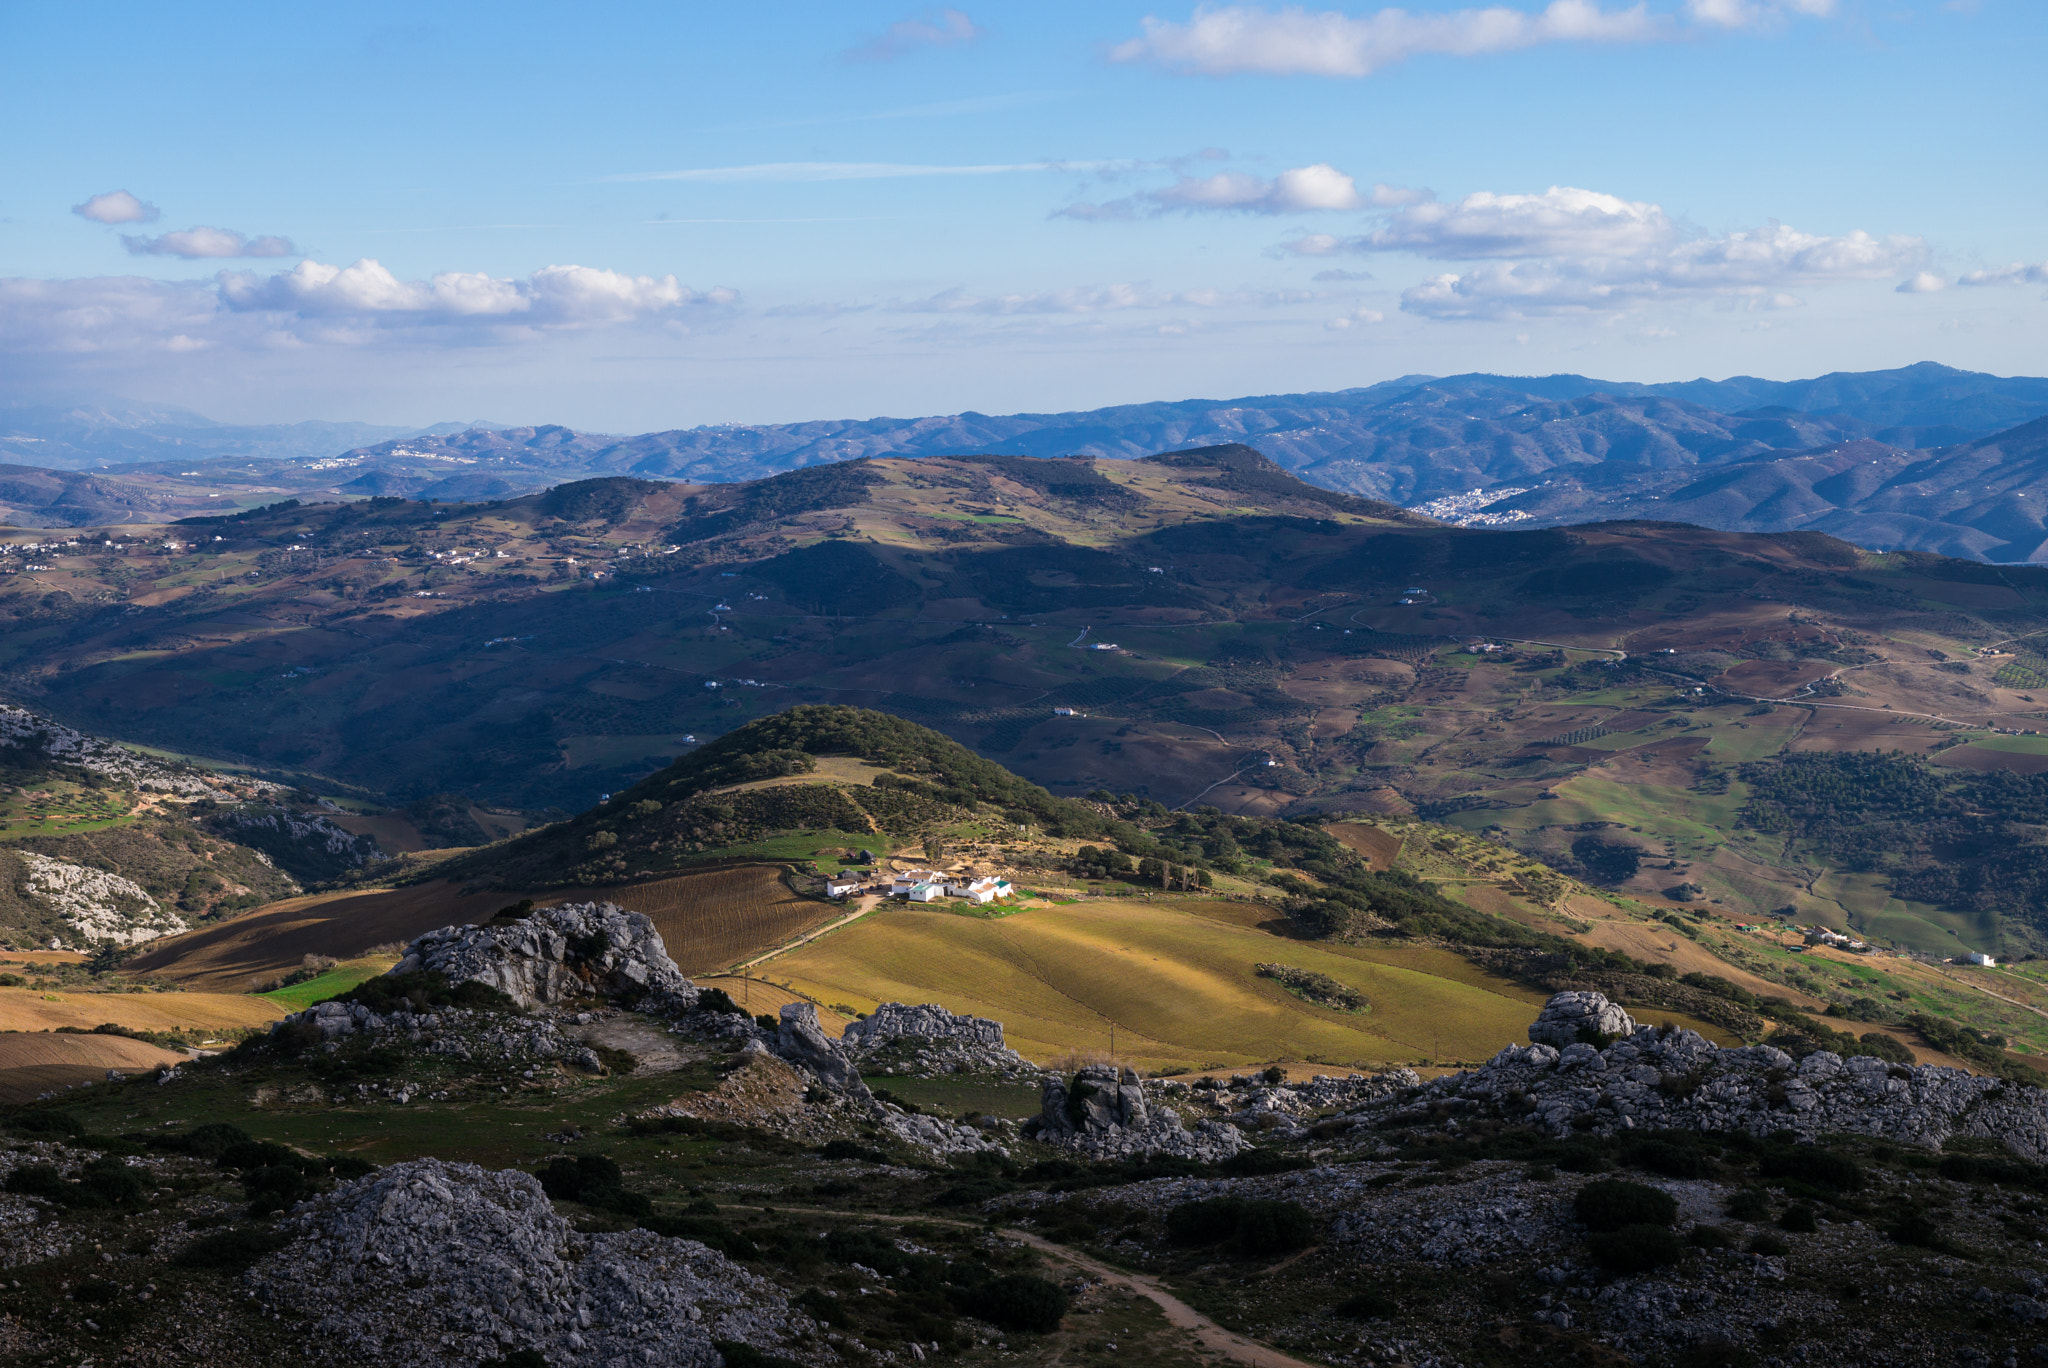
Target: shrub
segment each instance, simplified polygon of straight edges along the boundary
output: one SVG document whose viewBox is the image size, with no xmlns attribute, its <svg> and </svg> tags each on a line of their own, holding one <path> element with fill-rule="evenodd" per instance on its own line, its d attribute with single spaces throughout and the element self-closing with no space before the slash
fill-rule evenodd
<svg viewBox="0 0 2048 1368">
<path fill-rule="evenodd" d="M 1758 1232 L 1750 1241 L 1748 1246 L 1749 1252 L 1768 1257 L 1781 1256 L 1789 1252 L 1789 1246 L 1781 1239 L 1767 1232 Z"/>
<path fill-rule="evenodd" d="M 24 1134 L 78 1137 L 85 1133 L 83 1124 L 68 1113 L 60 1111 L 20 1113 L 8 1120 L 9 1127 Z"/>
<path fill-rule="evenodd" d="M 1594 1232 L 1617 1232 L 1636 1225 L 1669 1226 L 1677 1216 L 1677 1203 L 1668 1193 L 1646 1185 L 1615 1179 L 1603 1179 L 1587 1184 L 1574 1198 L 1574 1213 Z"/>
<path fill-rule="evenodd" d="M 180 1135 L 153 1138 L 151 1144 L 209 1160 L 219 1160 L 230 1147 L 252 1141 L 252 1137 L 240 1127 L 226 1122 L 204 1123 Z"/>
<path fill-rule="evenodd" d="M 1751 1223 L 1769 1219 L 1771 1210 L 1770 1201 L 1767 1193 L 1760 1188 L 1748 1187 L 1739 1190 L 1730 1195 L 1723 1208 L 1731 1218 Z"/>
<path fill-rule="evenodd" d="M 615 1162 L 603 1155 L 587 1154 L 573 1157 L 556 1155 L 536 1172 L 544 1192 L 552 1199 L 573 1201 L 594 1209 L 632 1217 L 644 1221 L 654 1216 L 652 1203 L 645 1195 L 625 1189 L 621 1171 Z"/>
<path fill-rule="evenodd" d="M 1623 1161 L 1631 1165 L 1667 1177 L 1682 1179 L 1698 1179 L 1707 1177 L 1711 1170 L 1710 1161 L 1695 1144 L 1653 1136 L 1634 1143 L 1623 1151 Z"/>
<path fill-rule="evenodd" d="M 1731 1247 L 1732 1241 L 1727 1232 L 1720 1227 L 1702 1223 L 1695 1225 L 1690 1233 L 1689 1239 L 1694 1246 L 1704 1249 L 1722 1249 Z"/>
<path fill-rule="evenodd" d="M 1241 1151 L 1225 1160 L 1220 1166 L 1225 1175 L 1232 1177 L 1252 1177 L 1293 1171 L 1310 1167 L 1313 1161 L 1301 1155 L 1285 1154 L 1271 1150 L 1253 1148 Z"/>
<path fill-rule="evenodd" d="M 282 1231 L 252 1226 L 240 1226 L 215 1231 L 190 1242 L 173 1257 L 172 1263 L 180 1267 L 226 1271 L 240 1273 L 263 1256 L 284 1246 L 291 1238 Z"/>
<path fill-rule="evenodd" d="M 66 1208 L 138 1208 L 146 1202 L 147 1191 L 139 1176 L 117 1158 L 105 1156 L 85 1164 L 76 1180 L 66 1180 L 54 1166 L 47 1164 L 26 1164 L 9 1174 L 4 1185 L 5 1191 L 26 1196 L 39 1197 Z"/>
<path fill-rule="evenodd" d="M 1663 1225 L 1643 1223 L 1627 1225 L 1615 1230 L 1597 1232 L 1589 1236 L 1589 1246 L 1596 1262 L 1611 1271 L 1622 1273 L 1642 1272 L 1678 1261 L 1684 1255 L 1684 1246 L 1676 1235 Z"/>
<path fill-rule="evenodd" d="M 1796 1146 L 1767 1152 L 1762 1158 L 1759 1169 L 1761 1176 L 1790 1179 L 1841 1192 L 1858 1191 L 1863 1185 L 1861 1168 L 1849 1157 L 1813 1147 Z"/>
<path fill-rule="evenodd" d="M 695 1240 L 733 1260 L 757 1260 L 762 1253 L 750 1238 L 714 1217 L 690 1214 L 676 1216 L 651 1216 L 640 1220 L 640 1226 L 664 1237 Z"/>
<path fill-rule="evenodd" d="M 509 1350 L 502 1355 L 481 1362 L 480 1368 L 549 1368 L 548 1360 L 540 1351 L 529 1347 L 523 1349 Z"/>
<path fill-rule="evenodd" d="M 1911 1066 L 1916 1061 L 1912 1050 L 1893 1037 L 1882 1032 L 1873 1031 L 1859 1036 L 1859 1043 L 1863 1048 L 1860 1052 L 1887 1062 Z"/>
<path fill-rule="evenodd" d="M 738 1015 L 746 1015 L 744 1009 L 734 1002 L 724 990 L 716 988 L 700 989 L 696 1005 L 698 1010 Z"/>
<path fill-rule="evenodd" d="M 713 1344 L 723 1360 L 724 1368 L 802 1368 L 801 1364 L 787 1357 L 771 1354 L 741 1342 L 726 1340 L 715 1340 Z"/>
<path fill-rule="evenodd" d="M 1948 1245 L 1938 1226 L 1924 1211 L 1910 1210 L 1901 1214 L 1886 1227 L 1886 1232 L 1895 1243 L 1937 1250 L 1945 1249 Z"/>
<path fill-rule="evenodd" d="M 1253 1255 L 1289 1252 L 1307 1247 L 1313 1236 L 1313 1219 L 1305 1208 L 1291 1202 L 1220 1197 L 1182 1203 L 1167 1212 L 1166 1223 L 1169 1238 L 1181 1244 L 1214 1244 L 1230 1239 L 1239 1253 Z"/>
<path fill-rule="evenodd" d="M 1399 1306 L 1393 1299 L 1376 1290 L 1366 1289 L 1352 1295 L 1332 1308 L 1332 1314 L 1349 1319 L 1360 1320 L 1388 1319 L 1398 1313 Z"/>
<path fill-rule="evenodd" d="M 995 1278 L 971 1290 L 965 1298 L 968 1314 L 1008 1331 L 1048 1333 L 1057 1329 L 1068 1307 L 1069 1297 L 1059 1285 L 1045 1278 L 1030 1274 L 1010 1274 Z"/>
<path fill-rule="evenodd" d="M 847 1139 L 836 1139 L 826 1143 L 819 1152 L 822 1157 L 831 1160 L 858 1160 L 874 1163 L 886 1162 L 886 1156 L 883 1152 Z"/>
<path fill-rule="evenodd" d="M 1803 1204 L 1797 1204 L 1787 1208 L 1779 1217 L 1778 1224 L 1784 1230 L 1795 1233 L 1812 1233 L 1818 1230 L 1818 1220 L 1813 1207 Z"/>
</svg>

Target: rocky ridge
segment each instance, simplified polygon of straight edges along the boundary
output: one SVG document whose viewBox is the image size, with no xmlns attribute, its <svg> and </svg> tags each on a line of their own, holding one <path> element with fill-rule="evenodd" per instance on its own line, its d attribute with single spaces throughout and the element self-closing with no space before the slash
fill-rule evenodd
<svg viewBox="0 0 2048 1368">
<path fill-rule="evenodd" d="M 119 875 L 24 850 L 15 852 L 25 867 L 25 884 L 30 895 L 52 909 L 76 930 L 83 942 L 134 945 L 189 930 L 189 924 L 174 912 L 167 911 L 139 885 Z"/>
<path fill-rule="evenodd" d="M 187 766 L 171 764 L 83 733 L 18 706 L 0 704 L 0 747 L 38 747 L 54 762 L 78 767 L 143 791 L 161 792 L 191 798 L 212 796 L 221 786 L 215 777 Z M 272 791 L 280 786 L 261 781 L 242 780 L 243 786 Z"/>
<path fill-rule="evenodd" d="M 866 1017 L 845 1027 L 841 1045 L 866 1073 L 932 1077 L 965 1072 L 998 1076 L 1009 1081 L 1039 1081 L 1046 1073 L 1005 1045 L 1003 1023 L 989 1019 L 957 1014 L 935 1004 L 911 1005 L 886 1001 Z"/>
<path fill-rule="evenodd" d="M 244 1279 L 253 1294 L 275 1309 L 314 1319 L 306 1349 L 334 1363 L 383 1365 L 474 1364 L 526 1349 L 563 1368 L 635 1363 L 722 1368 L 713 1340 L 735 1341 L 806 1361 L 821 1361 L 798 1344 L 818 1333 L 814 1322 L 790 1309 L 778 1289 L 697 1242 L 659 1236 L 645 1230 L 579 1236 L 556 1210 L 532 1175 L 427 1159 L 395 1164 L 302 1205 L 281 1224 L 293 1241 L 252 1268 Z"/>
<path fill-rule="evenodd" d="M 1026 1136 L 1099 1160 L 1164 1155 L 1217 1163 L 1250 1145 L 1238 1128 L 1205 1118 L 1191 1132 L 1174 1109 L 1149 1103 L 1143 1082 L 1132 1069 L 1100 1064 L 1083 1067 L 1068 1081 L 1056 1075 L 1047 1077 L 1042 1086 L 1040 1114 L 1024 1126 Z"/>
</svg>

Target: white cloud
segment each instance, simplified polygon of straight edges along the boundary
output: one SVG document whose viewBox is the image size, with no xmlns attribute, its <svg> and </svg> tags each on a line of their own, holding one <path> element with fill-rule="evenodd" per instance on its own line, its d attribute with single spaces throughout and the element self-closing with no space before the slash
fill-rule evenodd
<svg viewBox="0 0 2048 1368">
<path fill-rule="evenodd" d="M 920 300 L 893 302 L 889 307 L 893 312 L 912 313 L 1012 315 L 1043 314 L 1079 315 L 1162 308 L 1214 308 L 1245 305 L 1270 307 L 1312 302 L 1325 296 L 1313 291 L 1228 291 L 1209 289 L 1182 291 L 1157 291 L 1141 284 L 1120 283 L 1103 286 L 1071 287 L 1047 291 L 977 296 L 957 287 Z"/>
<path fill-rule="evenodd" d="M 1381 311 L 1365 307 L 1361 305 L 1340 316 L 1328 320 L 1325 325 L 1326 329 L 1334 331 L 1348 330 L 1355 326 L 1376 324 L 1384 321 L 1384 315 Z"/>
<path fill-rule="evenodd" d="M 1136 163 L 1091 161 L 1087 162 L 1039 162 L 1016 164 L 961 165 L 837 162 L 808 162 L 774 163 L 615 175 L 603 179 L 609 182 L 679 181 L 684 182 L 817 182 L 958 176 L 975 176 L 1054 171 L 1103 171 L 1136 169 Z"/>
<path fill-rule="evenodd" d="M 1687 17 L 1696 23 L 1726 29 L 1758 28 L 1790 16 L 1825 18 L 1832 14 L 1835 7 L 1834 0 L 1687 0 L 1685 10 Z"/>
<path fill-rule="evenodd" d="M 1255 74 L 1363 77 L 1419 54 L 1474 56 L 1557 42 L 1635 42 L 1675 37 L 1675 27 L 1641 3 L 1610 11 L 1589 0 L 1554 0 L 1536 12 L 1496 6 L 1437 14 L 1416 14 L 1394 7 L 1356 18 L 1336 11 L 1313 12 L 1293 5 L 1276 11 L 1246 5 L 1200 6 L 1185 24 L 1147 17 L 1142 21 L 1143 35 L 1112 48 L 1111 59 L 1124 62 L 1149 61 L 1180 72 L 1208 75 Z"/>
<path fill-rule="evenodd" d="M 1442 260 L 1569 255 L 1632 255 L 1656 248 L 1675 237 L 1675 227 L 1660 206 L 1573 187 L 1553 187 L 1541 194 L 1471 194 L 1453 204 L 1422 202 L 1400 209 L 1382 229 L 1350 243 L 1350 250 L 1407 252 Z"/>
<path fill-rule="evenodd" d="M 885 61 L 894 59 L 923 48 L 960 46 L 971 43 L 984 35 L 983 31 L 963 12 L 954 7 L 891 24 L 882 34 L 845 54 L 852 60 Z"/>
<path fill-rule="evenodd" d="M 1949 283 L 1945 277 L 1928 271 L 1919 271 L 1895 287 L 1897 293 L 1908 294 L 1921 294 L 1938 292 L 1948 288 Z"/>
<path fill-rule="evenodd" d="M 1974 271 L 1962 275 L 1957 281 L 1958 285 L 1973 286 L 2021 284 L 2048 284 L 2048 262 L 2037 264 L 2017 262 L 2001 267 Z"/>
<path fill-rule="evenodd" d="M 123 235 L 122 242 L 129 253 L 135 255 L 167 255 L 190 259 L 256 258 L 291 256 L 297 251 L 290 239 L 278 236 L 261 236 L 252 239 L 236 231 L 206 226 L 197 226 L 187 230 L 169 232 L 155 237 Z"/>
<path fill-rule="evenodd" d="M 343 268 L 307 260 L 289 271 L 265 277 L 248 272 L 223 272 L 219 279 L 219 298 L 229 310 L 278 312 L 308 317 L 396 318 L 423 322 L 496 321 L 537 326 L 567 327 L 616 322 L 672 313 L 692 305 L 727 305 L 738 299 L 731 290 L 692 291 L 673 276 L 633 276 L 575 265 L 547 266 L 522 279 L 498 278 L 479 273 L 443 272 L 423 281 L 401 281 L 377 261 L 365 258 Z"/>
<path fill-rule="evenodd" d="M 156 221 L 161 214 L 156 205 L 141 200 L 125 189 L 112 191 L 92 196 L 80 204 L 73 206 L 71 212 L 94 222 L 110 225 Z"/>
<path fill-rule="evenodd" d="M 1331 268 L 1316 273 L 1311 279 L 1316 282 L 1327 282 L 1331 283 L 1372 281 L 1375 277 L 1369 272 L 1338 268 Z"/>
<path fill-rule="evenodd" d="M 1836 237 L 1812 235 L 1775 223 L 1757 230 L 1693 240 L 1634 257 L 1571 257 L 1487 264 L 1464 273 L 1436 275 L 1402 294 L 1403 310 L 1432 318 L 1491 319 L 1562 313 L 1612 313 L 1657 300 L 1716 297 L 1751 308 L 1790 308 L 1802 302 L 1787 290 L 1795 286 L 1884 278 L 1917 268 L 1926 257 L 1926 242 L 1916 237 L 1878 237 L 1859 231 Z"/>
<path fill-rule="evenodd" d="M 1055 212 L 1055 217 L 1070 217 L 1090 221 L 1121 220 L 1176 211 L 1218 210 L 1273 214 L 1362 209 L 1370 202 L 1358 189 L 1353 179 L 1325 163 L 1285 170 L 1270 179 L 1230 170 L 1203 177 L 1183 176 L 1171 186 L 1100 204 L 1075 204 Z"/>
</svg>

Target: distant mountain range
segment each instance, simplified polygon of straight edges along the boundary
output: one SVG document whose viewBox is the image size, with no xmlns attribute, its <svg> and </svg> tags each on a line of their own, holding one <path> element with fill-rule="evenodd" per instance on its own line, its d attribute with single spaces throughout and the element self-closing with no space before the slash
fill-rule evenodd
<svg viewBox="0 0 2048 1368">
<path fill-rule="evenodd" d="M 1782 382 L 1746 377 L 1642 385 L 1577 376 L 1415 375 L 1346 391 L 1136 404 L 1074 413 L 940 416 L 704 427 L 620 437 L 554 426 L 438 425 L 413 431 L 334 422 L 234 428 L 180 410 L 139 407 L 0 412 L 0 458 L 76 470 L 114 463 L 113 475 L 150 476 L 131 502 L 137 516 L 160 518 L 194 498 L 357 497 L 372 495 L 466 501 L 501 498 L 596 474 L 626 474 L 696 483 L 729 483 L 856 457 L 984 454 L 1127 457 L 1243 441 L 1312 484 L 1427 510 L 1452 521 L 1539 526 L 1617 517 L 1656 517 L 1748 532 L 1815 527 L 1862 543 L 2005 561 L 2048 555 L 2048 525 L 2029 490 L 2040 483 L 2048 378 L 1994 376 L 1926 362 L 1898 369 Z M 14 521 L 50 523 L 111 519 L 124 491 L 104 481 L 41 506 L 13 501 Z"/>
</svg>

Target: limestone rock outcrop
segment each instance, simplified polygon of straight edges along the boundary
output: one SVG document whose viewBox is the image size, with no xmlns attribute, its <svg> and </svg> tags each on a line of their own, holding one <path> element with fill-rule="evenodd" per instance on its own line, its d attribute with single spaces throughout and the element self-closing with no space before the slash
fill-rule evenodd
<svg viewBox="0 0 2048 1368">
<path fill-rule="evenodd" d="M 1044 1142 L 1063 1145 L 1095 1158 L 1117 1158 L 1161 1154 L 1212 1161 L 1228 1157 L 1249 1145 L 1237 1128 L 1214 1121 L 1202 1120 L 1194 1131 L 1188 1130 L 1175 1110 L 1148 1102 L 1143 1083 L 1133 1070 L 1106 1065 L 1089 1065 L 1078 1071 L 1070 1082 L 1053 1075 L 1043 1083 L 1040 1115 L 1027 1125 L 1027 1132 Z"/>
<path fill-rule="evenodd" d="M 1598 992 L 1568 991 L 1552 995 L 1528 1030 L 1529 1039 L 1535 1043 L 1565 1048 L 1594 1036 L 1609 1038 L 1630 1036 L 1637 1030 L 1636 1024 L 1626 1011 Z"/>
<path fill-rule="evenodd" d="M 864 1099 L 871 1096 L 855 1062 L 823 1030 L 818 1020 L 815 1005 L 806 1000 L 782 1005 L 774 1053 L 785 1060 L 803 1067 L 817 1076 L 822 1084 L 836 1093 Z"/>
<path fill-rule="evenodd" d="M 278 1310 L 311 1319 L 302 1347 L 312 1356 L 348 1365 L 473 1365 L 526 1349 L 563 1368 L 645 1362 L 693 1368 L 721 1368 L 713 1340 L 735 1340 L 786 1356 L 811 1359 L 790 1343 L 816 1327 L 769 1284 L 696 1241 L 665 1238 L 644 1230 L 581 1236 L 556 1212 L 533 1175 L 428 1159 L 396 1164 L 302 1205 L 279 1225 L 293 1240 L 255 1265 L 244 1279 L 252 1293 Z"/>
<path fill-rule="evenodd" d="M 906 1074 L 929 1077 L 960 1072 L 993 1073 L 1009 1077 L 1036 1077 L 1042 1072 L 1005 1044 L 1003 1024 L 999 1021 L 954 1013 L 937 1004 L 908 1005 L 891 1002 L 880 1004 L 872 1014 L 847 1026 L 841 1042 L 868 1073 Z"/>
<path fill-rule="evenodd" d="M 685 1007 L 694 1003 L 697 991 L 670 960 L 660 936 L 647 916 L 609 903 L 564 904 L 538 910 L 522 919 L 437 929 L 414 940 L 393 973 L 427 970 L 442 972 L 452 984 L 479 982 L 503 992 L 522 1008 L 529 1010 L 574 998 L 600 996 L 628 1003 L 669 997 Z"/>
</svg>

